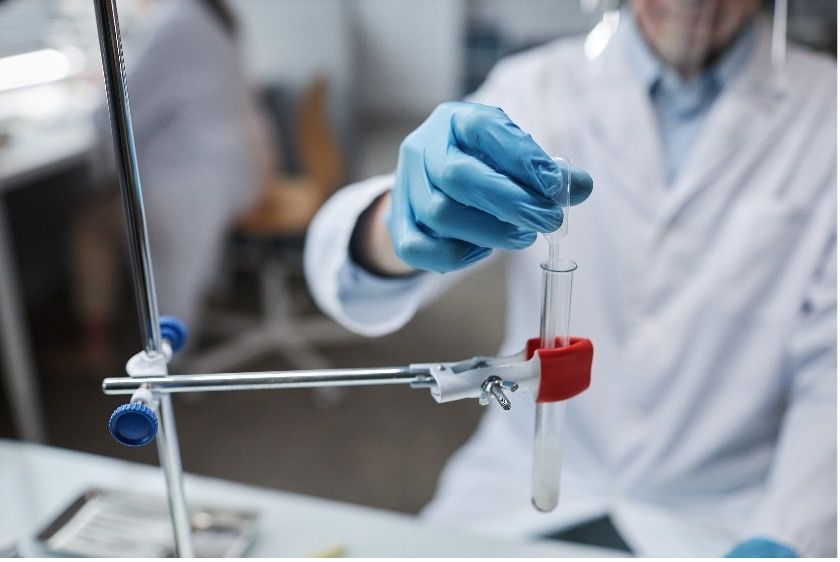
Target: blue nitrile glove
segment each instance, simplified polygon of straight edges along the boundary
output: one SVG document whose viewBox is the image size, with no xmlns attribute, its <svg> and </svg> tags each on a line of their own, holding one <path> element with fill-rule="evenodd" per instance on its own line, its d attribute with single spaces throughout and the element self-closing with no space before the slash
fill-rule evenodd
<svg viewBox="0 0 840 562">
<path fill-rule="evenodd" d="M 385 218 L 396 254 L 407 264 L 417 269 L 445 272 L 465 267 L 489 255 L 494 248 L 519 249 L 529 246 L 535 241 L 537 232 L 552 232 L 561 225 L 563 218 L 561 206 L 552 200 L 563 187 L 563 170 L 499 108 L 472 103 L 448 102 L 437 107 L 426 121 L 406 138 L 401 145 L 391 204 Z M 571 205 L 585 200 L 592 191 L 592 179 L 586 172 L 572 168 L 570 193 Z"/>
<path fill-rule="evenodd" d="M 734 547 L 725 557 L 740 558 L 794 558 L 798 557 L 796 551 L 789 547 L 764 537 L 755 537 L 742 542 Z"/>
</svg>

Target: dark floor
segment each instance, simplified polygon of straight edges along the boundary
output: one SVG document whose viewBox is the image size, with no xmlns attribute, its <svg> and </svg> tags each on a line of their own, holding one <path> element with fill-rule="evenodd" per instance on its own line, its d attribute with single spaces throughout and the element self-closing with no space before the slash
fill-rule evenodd
<svg viewBox="0 0 840 562">
<path fill-rule="evenodd" d="M 187 471 L 285 490 L 407 512 L 416 512 L 432 496 L 438 475 L 447 457 L 470 435 L 483 409 L 473 401 L 437 405 L 427 391 L 398 386 L 346 389 L 335 406 L 325 407 L 312 390 L 214 393 L 174 398 L 184 467 Z M 463 358 L 478 354 L 492 354 L 501 339 L 504 304 L 501 272 L 491 269 L 463 282 L 397 334 L 324 350 L 336 367 L 381 366 Z M 106 421 L 121 398 L 104 396 L 100 389 L 101 379 L 120 372 L 82 373 L 60 358 L 72 356 L 73 325 L 66 298 L 55 298 L 30 313 L 51 445 L 149 463 L 157 462 L 154 445 L 134 450 L 116 444 L 107 433 Z M 120 330 L 119 344 L 125 359 L 139 347 L 131 303 L 126 303 L 125 328 Z M 241 366 L 241 370 L 263 370 L 287 368 L 279 357 L 265 357 L 257 362 Z M 0 404 L 0 437 L 14 436 L 4 395 Z"/>
</svg>

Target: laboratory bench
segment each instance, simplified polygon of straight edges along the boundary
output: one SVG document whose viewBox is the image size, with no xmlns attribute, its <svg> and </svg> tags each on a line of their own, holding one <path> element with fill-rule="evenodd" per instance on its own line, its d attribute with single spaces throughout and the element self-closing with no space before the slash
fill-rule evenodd
<svg viewBox="0 0 840 562">
<path fill-rule="evenodd" d="M 185 478 L 185 489 L 190 503 L 254 511 L 259 514 L 256 539 L 245 555 L 256 557 L 305 557 L 329 554 L 353 557 L 602 557 L 623 556 L 620 552 L 555 541 L 512 541 L 476 536 L 449 528 L 438 527 L 409 515 L 273 490 L 212 478 L 189 474 Z M 14 542 L 20 556 L 48 556 L 49 552 L 35 537 L 84 490 L 95 488 L 116 489 L 164 497 L 165 492 L 162 474 L 157 467 L 20 441 L 0 440 L 0 543 Z"/>
</svg>

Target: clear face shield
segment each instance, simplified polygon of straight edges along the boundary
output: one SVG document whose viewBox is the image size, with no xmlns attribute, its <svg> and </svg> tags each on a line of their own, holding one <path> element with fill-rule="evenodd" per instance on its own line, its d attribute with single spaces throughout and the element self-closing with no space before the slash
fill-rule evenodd
<svg viewBox="0 0 840 562">
<path fill-rule="evenodd" d="M 698 74 L 724 50 L 759 7 L 759 0 L 631 0 L 631 5 L 640 28 L 647 39 L 660 58 L 685 77 L 689 78 Z"/>
<path fill-rule="evenodd" d="M 632 14 L 650 45 L 661 59 L 686 77 L 691 77 L 702 71 L 734 38 L 744 25 L 759 10 L 760 0 L 629 0 Z M 588 35 L 584 45 L 585 54 L 590 59 L 597 58 L 609 42 L 618 27 L 619 18 L 628 14 L 619 10 L 625 2 L 618 0 L 581 0 L 581 10 L 585 13 L 601 12 L 601 19 Z M 784 65 L 786 46 L 787 14 L 787 0 L 775 0 L 773 13 L 772 58 L 775 67 L 779 69 Z"/>
<path fill-rule="evenodd" d="M 775 0 L 774 5 L 772 30 L 771 53 L 771 59 L 774 67 L 777 71 L 781 71 L 784 66 L 786 57 L 787 43 L 788 0 Z"/>
<path fill-rule="evenodd" d="M 620 22 L 622 0 L 580 0 L 581 13 L 590 15 L 601 11 L 600 20 L 587 35 L 584 42 L 584 54 L 590 60 L 596 59 L 604 50 L 617 30 Z"/>
</svg>

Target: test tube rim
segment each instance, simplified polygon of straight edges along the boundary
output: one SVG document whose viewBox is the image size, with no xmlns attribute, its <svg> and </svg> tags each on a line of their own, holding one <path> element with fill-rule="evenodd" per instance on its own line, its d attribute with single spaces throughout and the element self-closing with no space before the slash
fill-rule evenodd
<svg viewBox="0 0 840 562">
<path fill-rule="evenodd" d="M 565 258 L 556 263 L 550 263 L 547 261 L 542 262 L 540 266 L 545 272 L 552 273 L 571 273 L 577 270 L 578 265 L 575 261 Z"/>
</svg>

